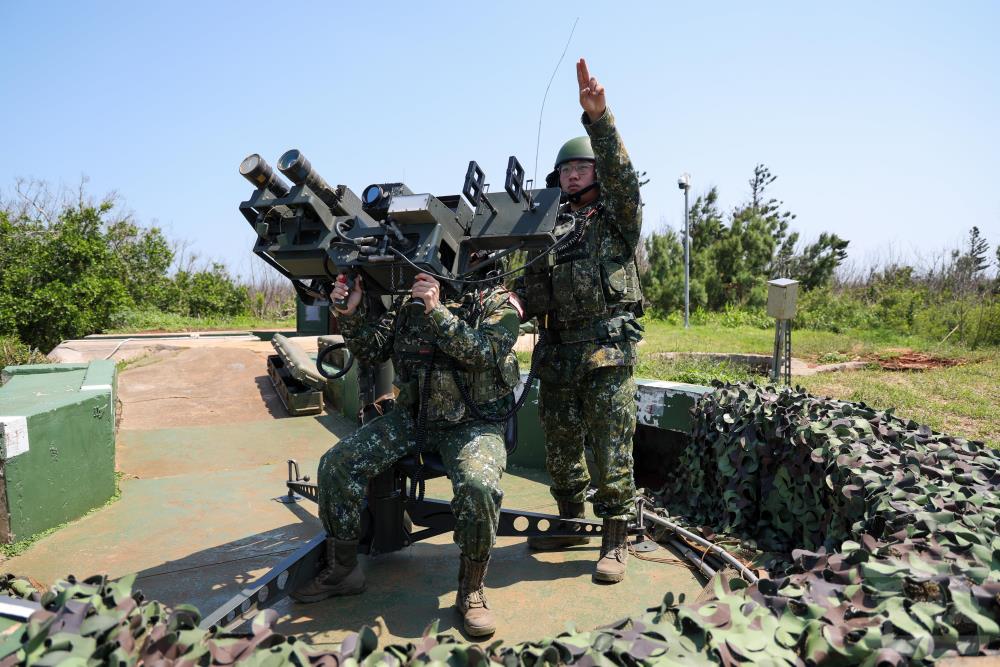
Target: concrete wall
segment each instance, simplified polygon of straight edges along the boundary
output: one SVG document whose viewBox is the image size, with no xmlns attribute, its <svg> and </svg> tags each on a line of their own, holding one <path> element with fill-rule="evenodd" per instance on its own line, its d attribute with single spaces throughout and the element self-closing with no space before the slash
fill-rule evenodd
<svg viewBox="0 0 1000 667">
<path fill-rule="evenodd" d="M 78 517 L 106 502 L 115 492 L 115 419 L 116 369 L 113 361 L 94 361 L 80 364 L 56 364 L 6 367 L 3 371 L 6 382 L 0 389 L 0 540 L 10 543 Z"/>
</svg>

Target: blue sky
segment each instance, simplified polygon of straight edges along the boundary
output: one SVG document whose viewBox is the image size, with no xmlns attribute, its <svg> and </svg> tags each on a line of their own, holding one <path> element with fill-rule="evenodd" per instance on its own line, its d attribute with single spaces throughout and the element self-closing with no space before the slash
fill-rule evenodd
<svg viewBox="0 0 1000 667">
<path fill-rule="evenodd" d="M 243 273 L 249 265 L 253 234 L 236 209 L 251 189 L 236 171 L 243 156 L 258 151 L 272 164 L 286 148 L 300 148 L 329 183 L 345 183 L 358 193 L 369 183 L 404 179 L 416 192 L 457 193 L 470 158 L 479 161 L 497 190 L 509 155 L 515 154 L 532 173 L 542 95 L 576 18 L 580 21 L 548 95 L 542 122 L 538 175 L 543 174 L 564 139 L 581 134 L 573 61 L 583 55 L 603 84 L 634 163 L 652 179 L 644 189 L 644 231 L 682 223 L 683 207 L 676 176 L 690 171 L 696 194 L 717 185 L 726 209 L 746 198 L 753 165 L 762 161 L 779 177 L 772 190 L 798 216 L 794 226 L 807 241 L 828 230 L 851 240 L 850 257 L 860 263 L 889 255 L 928 258 L 960 243 L 975 224 L 995 247 L 1000 235 L 1000 2 L 773 3 L 536 3 L 268 3 L 8 2 L 0 4 L 4 56 L 0 64 L 0 189 L 9 196 L 15 177 L 29 177 L 74 187 L 84 174 L 94 195 L 116 190 L 141 223 L 162 225 L 168 236 Z"/>
</svg>

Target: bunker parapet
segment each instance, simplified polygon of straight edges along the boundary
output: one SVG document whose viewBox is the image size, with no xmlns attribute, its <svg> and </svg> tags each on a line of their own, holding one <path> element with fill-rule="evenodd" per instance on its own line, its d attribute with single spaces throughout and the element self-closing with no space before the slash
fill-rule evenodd
<svg viewBox="0 0 1000 667">
<path fill-rule="evenodd" d="M 0 389 L 0 542 L 11 543 L 77 518 L 104 504 L 115 493 L 115 407 L 117 372 L 114 362 L 99 360 L 87 363 L 11 366 L 3 369 L 4 384 Z"/>
</svg>

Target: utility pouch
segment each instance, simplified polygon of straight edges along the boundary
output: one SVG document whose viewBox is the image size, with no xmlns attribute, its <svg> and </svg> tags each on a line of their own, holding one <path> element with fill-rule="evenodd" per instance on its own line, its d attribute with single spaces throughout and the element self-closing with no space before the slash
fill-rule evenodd
<svg viewBox="0 0 1000 667">
<path fill-rule="evenodd" d="M 442 367 L 435 366 L 431 373 L 430 384 L 430 391 L 425 391 L 421 385 L 421 396 L 426 396 L 427 404 L 427 419 L 431 422 L 439 421 L 454 422 L 460 421 L 465 414 L 465 408 L 458 388 L 449 369 Z"/>
<path fill-rule="evenodd" d="M 552 273 L 552 288 L 559 319 L 564 320 L 574 320 L 604 314 L 606 309 L 606 302 L 601 282 L 601 270 L 596 259 L 586 258 L 554 266 Z"/>
<path fill-rule="evenodd" d="M 548 312 L 552 307 L 552 280 L 548 272 L 528 272 L 515 284 L 515 291 L 524 298 L 527 314 L 538 314 Z"/>
<path fill-rule="evenodd" d="M 611 260 L 607 260 L 602 262 L 600 266 L 601 272 L 601 280 L 605 295 L 609 301 L 615 302 L 620 300 L 628 293 L 628 277 L 625 265 L 619 262 Z"/>
</svg>

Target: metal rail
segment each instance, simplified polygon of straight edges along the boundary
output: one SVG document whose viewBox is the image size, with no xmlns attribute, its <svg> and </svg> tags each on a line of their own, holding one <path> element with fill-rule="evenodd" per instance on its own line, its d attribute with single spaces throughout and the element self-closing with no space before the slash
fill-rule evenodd
<svg viewBox="0 0 1000 667">
<path fill-rule="evenodd" d="M 641 511 L 641 517 L 643 521 L 650 521 L 668 529 L 677 535 L 681 536 L 706 548 L 726 563 L 736 569 L 745 580 L 752 584 L 758 582 L 758 577 L 748 568 L 724 549 L 693 533 L 670 522 L 658 515 L 644 508 Z"/>
<path fill-rule="evenodd" d="M 290 554 L 261 578 L 243 590 L 203 619 L 199 627 L 203 629 L 208 629 L 214 626 L 223 630 L 229 630 L 250 619 L 260 610 L 269 607 L 314 577 L 319 569 L 320 560 L 325 548 L 326 533 L 320 533 L 312 538 L 296 551 Z"/>
</svg>

